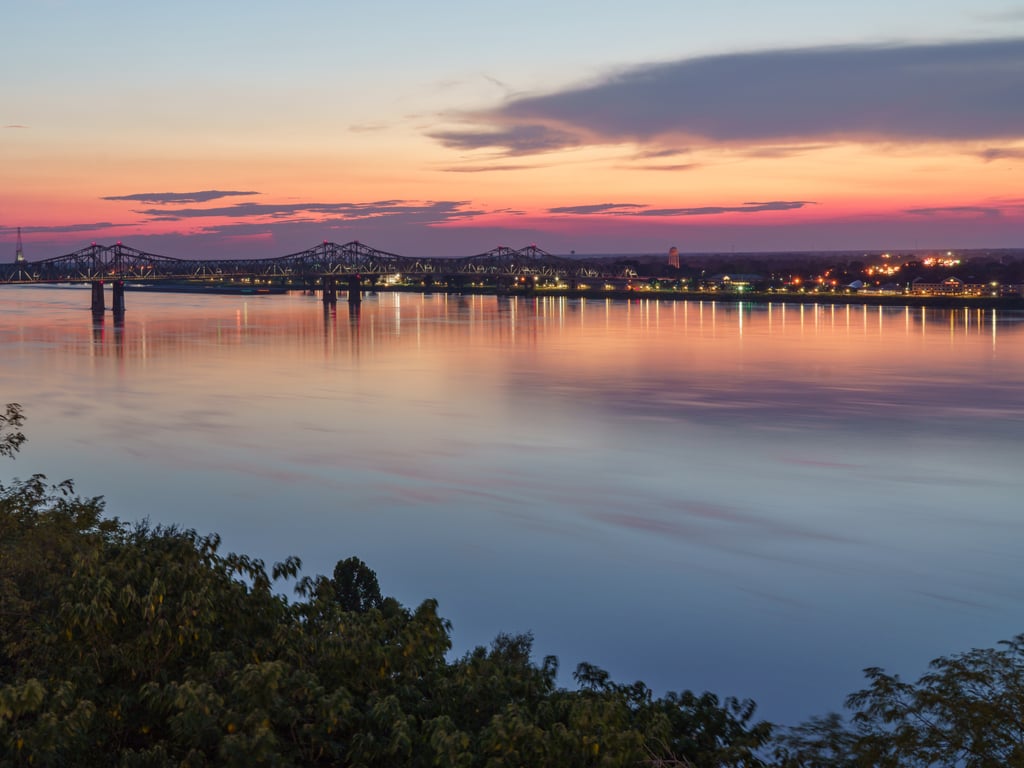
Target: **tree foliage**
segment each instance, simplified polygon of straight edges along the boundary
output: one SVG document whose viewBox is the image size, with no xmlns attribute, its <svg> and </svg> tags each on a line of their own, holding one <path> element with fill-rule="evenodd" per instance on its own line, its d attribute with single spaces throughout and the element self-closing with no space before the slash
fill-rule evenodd
<svg viewBox="0 0 1024 768">
<path fill-rule="evenodd" d="M 21 406 L 16 403 L 10 403 L 5 406 L 4 412 L 0 414 L 0 456 L 12 457 L 26 439 L 20 428 L 24 423 L 24 416 Z"/>
<path fill-rule="evenodd" d="M 350 557 L 338 562 L 334 569 L 332 580 L 335 592 L 335 598 L 344 611 L 366 612 L 374 608 L 380 608 L 383 602 L 376 574 L 359 557 Z"/>
<path fill-rule="evenodd" d="M 1024 634 L 991 649 L 979 649 L 935 659 L 916 683 L 909 683 L 876 667 L 864 670 L 870 685 L 848 697 L 847 705 L 853 712 L 849 725 L 836 715 L 815 719 L 780 736 L 778 756 L 782 765 L 797 768 L 819 768 L 829 766 L 877 766 L 881 768 L 925 767 L 992 768 L 1024 765 Z"/>
</svg>

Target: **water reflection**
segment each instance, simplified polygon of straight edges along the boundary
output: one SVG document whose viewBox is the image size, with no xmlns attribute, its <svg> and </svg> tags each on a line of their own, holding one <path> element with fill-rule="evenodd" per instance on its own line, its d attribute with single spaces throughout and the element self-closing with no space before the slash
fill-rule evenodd
<svg viewBox="0 0 1024 768">
<path fill-rule="evenodd" d="M 82 492 L 106 494 L 112 513 L 220 531 L 228 545 L 274 561 L 298 553 L 310 572 L 328 572 L 338 558 L 357 553 L 379 571 L 383 588 L 409 604 L 434 595 L 455 625 L 457 647 L 487 642 L 499 631 L 535 630 L 539 652 L 559 654 L 566 670 L 586 658 L 628 681 L 641 678 L 661 689 L 691 687 L 756 697 L 768 716 L 790 720 L 835 707 L 860 681 L 859 668 L 876 663 L 916 675 L 927 659 L 1017 634 L 1022 602 L 1019 446 L 1024 433 L 1022 317 L 986 311 L 883 307 L 389 294 L 368 295 L 361 305 L 323 305 L 315 294 L 249 298 L 133 293 L 123 324 L 108 315 L 96 323 L 75 290 L 0 289 L 0 393 L 26 405 L 30 441 L 14 469 L 77 479 Z"/>
<path fill-rule="evenodd" d="M 161 337 L 161 347 L 181 347 L 183 340 L 214 335 L 218 343 L 225 341 L 224 332 L 232 325 L 237 344 L 260 344 L 262 339 L 286 335 L 305 346 L 314 335 L 336 340 L 339 318 L 347 320 L 349 335 L 357 335 L 366 313 L 366 337 L 382 343 L 396 343 L 400 339 L 402 323 L 455 325 L 464 333 L 486 332 L 513 339 L 517 333 L 558 331 L 579 338 L 595 328 L 594 307 L 598 308 L 604 329 L 610 331 L 614 315 L 618 333 L 670 332 L 678 336 L 717 340 L 769 335 L 776 339 L 838 338 L 840 330 L 845 338 L 890 339 L 898 328 L 923 340 L 943 328 L 951 343 L 959 336 L 987 336 L 996 347 L 1000 326 L 1017 329 L 1013 319 L 1000 318 L 994 310 L 904 308 L 704 302 L 663 302 L 643 300 L 619 303 L 609 300 L 571 300 L 563 297 L 521 298 L 474 296 L 434 296 L 426 300 L 405 295 L 406 313 L 402 308 L 403 294 L 386 294 L 360 305 L 323 305 L 321 335 L 311 311 L 293 316 L 276 311 L 261 313 L 256 325 L 248 320 L 252 299 L 233 310 L 233 321 L 204 312 L 191 317 L 129 314 L 129 321 L 102 316 L 92 325 L 96 344 L 120 339 L 121 334 L 107 335 L 106 330 L 128 331 L 128 344 L 138 344 L 147 334 Z M 29 323 L 24 328 L 42 339 L 59 337 L 70 346 L 78 342 L 66 338 L 69 328 Z M 294 310 L 299 304 L 312 305 L 316 296 L 275 297 Z M 892 347 L 881 347 L 872 354 L 893 354 Z M 132 347 L 132 356 L 140 354 L 140 348 Z M 159 355 L 164 349 L 154 348 L 151 352 Z"/>
</svg>

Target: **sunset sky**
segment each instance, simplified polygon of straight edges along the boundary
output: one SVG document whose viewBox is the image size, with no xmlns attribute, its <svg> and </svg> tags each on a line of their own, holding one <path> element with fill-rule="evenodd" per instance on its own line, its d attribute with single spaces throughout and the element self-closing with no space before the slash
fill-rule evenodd
<svg viewBox="0 0 1024 768">
<path fill-rule="evenodd" d="M 844 4 L 811 0 L 688 2 L 683 1 L 523 0 L 516 3 L 297 0 L 293 2 L 143 2 L 24 0 L 5 3 L 0 88 L 0 261 L 13 260 L 18 226 L 30 261 L 116 240 L 167 256 L 278 256 L 326 241 L 363 243 L 402 255 L 461 256 L 533 243 L 553 253 L 689 252 L 1024 247 L 1024 3 L 1005 0 L 868 0 Z"/>
</svg>

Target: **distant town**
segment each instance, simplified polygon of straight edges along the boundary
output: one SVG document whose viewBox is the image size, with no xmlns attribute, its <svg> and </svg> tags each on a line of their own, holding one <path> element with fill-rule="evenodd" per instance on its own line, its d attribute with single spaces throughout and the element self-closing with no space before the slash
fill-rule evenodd
<svg viewBox="0 0 1024 768">
<path fill-rule="evenodd" d="M 1024 297 L 1024 249 L 945 251 L 824 252 L 816 253 L 682 254 L 673 248 L 667 254 L 620 258 L 621 265 L 637 275 L 633 287 L 690 291 L 742 293 L 834 294 L 895 296 Z"/>
</svg>

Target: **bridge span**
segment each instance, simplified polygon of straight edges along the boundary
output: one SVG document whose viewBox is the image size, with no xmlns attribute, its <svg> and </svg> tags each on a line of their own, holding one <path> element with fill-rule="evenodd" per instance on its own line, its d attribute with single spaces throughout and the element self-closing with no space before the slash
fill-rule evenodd
<svg viewBox="0 0 1024 768">
<path fill-rule="evenodd" d="M 324 303 L 336 303 L 338 290 L 347 290 L 349 302 L 358 303 L 363 287 L 371 287 L 387 276 L 405 276 L 421 280 L 427 289 L 440 282 L 459 289 L 469 281 L 494 286 L 496 290 L 508 290 L 527 280 L 556 279 L 574 289 L 581 280 L 633 278 L 629 270 L 609 263 L 556 256 L 532 245 L 519 249 L 499 247 L 478 255 L 452 258 L 407 257 L 374 249 L 355 240 L 342 245 L 326 241 L 306 250 L 278 257 L 258 259 L 181 259 L 146 252 L 118 242 L 112 245 L 93 244 L 69 254 L 36 261 L 19 260 L 0 265 L 0 284 L 91 283 L 93 312 L 105 312 L 104 285 L 109 281 L 113 287 L 113 313 L 124 314 L 125 283 L 154 283 L 172 281 L 227 281 L 244 278 L 296 289 L 322 290 Z"/>
</svg>

